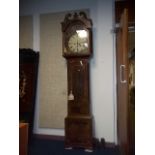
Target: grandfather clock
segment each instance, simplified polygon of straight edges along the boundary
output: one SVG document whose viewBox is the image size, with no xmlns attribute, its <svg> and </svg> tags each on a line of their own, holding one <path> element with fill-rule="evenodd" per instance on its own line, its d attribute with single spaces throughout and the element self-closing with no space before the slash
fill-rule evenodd
<svg viewBox="0 0 155 155">
<path fill-rule="evenodd" d="M 87 150 L 93 150 L 93 144 L 92 121 L 92 117 L 90 108 L 90 104 L 89 81 L 89 59 L 92 54 L 92 20 L 88 19 L 84 11 L 79 13 L 69 14 L 66 15 L 64 21 L 60 24 L 62 24 L 62 31 L 63 53 L 63 57 L 65 57 L 67 61 L 68 79 L 68 111 L 67 116 L 65 119 L 65 147 L 67 148 L 78 147 L 83 148 Z"/>
</svg>

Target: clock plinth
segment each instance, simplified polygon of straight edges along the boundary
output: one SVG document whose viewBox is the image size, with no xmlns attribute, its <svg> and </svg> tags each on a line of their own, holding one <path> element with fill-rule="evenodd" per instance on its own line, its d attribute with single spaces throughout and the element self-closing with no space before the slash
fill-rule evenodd
<svg viewBox="0 0 155 155">
<path fill-rule="evenodd" d="M 69 116 L 65 118 L 65 146 L 66 148 L 70 147 L 75 148 L 83 148 L 92 150 L 93 149 L 93 145 L 92 128 L 92 117 L 90 116 Z"/>
<path fill-rule="evenodd" d="M 63 56 L 67 59 L 68 91 L 68 113 L 65 119 L 65 148 L 83 148 L 87 150 L 93 150 L 93 142 L 92 121 L 92 117 L 90 109 L 89 76 L 89 59 L 91 55 L 92 51 L 92 43 L 91 32 L 92 34 L 91 28 L 92 24 L 91 20 L 87 18 L 86 14 L 84 12 L 80 12 L 79 15 L 76 12 L 73 16 L 70 14 L 66 15 L 64 22 L 62 22 L 63 44 Z"/>
</svg>

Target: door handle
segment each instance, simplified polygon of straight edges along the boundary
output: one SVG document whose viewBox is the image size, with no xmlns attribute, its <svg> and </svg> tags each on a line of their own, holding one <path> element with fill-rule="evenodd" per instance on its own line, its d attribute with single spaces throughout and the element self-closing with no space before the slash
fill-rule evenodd
<svg viewBox="0 0 155 155">
<path fill-rule="evenodd" d="M 126 83 L 127 82 L 124 78 L 124 74 L 126 66 L 124 65 L 120 65 L 120 83 Z"/>
</svg>

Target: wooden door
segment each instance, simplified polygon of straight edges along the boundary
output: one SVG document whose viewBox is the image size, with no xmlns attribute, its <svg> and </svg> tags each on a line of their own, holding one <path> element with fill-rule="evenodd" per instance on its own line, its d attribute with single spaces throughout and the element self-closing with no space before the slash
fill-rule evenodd
<svg viewBox="0 0 155 155">
<path fill-rule="evenodd" d="M 126 9 L 125 8 L 121 16 L 120 22 L 120 26 L 118 29 L 116 37 L 116 48 L 117 66 L 117 122 L 118 140 L 118 144 L 122 155 L 127 155 L 129 154 L 129 150 L 128 131 L 128 10 Z"/>
</svg>

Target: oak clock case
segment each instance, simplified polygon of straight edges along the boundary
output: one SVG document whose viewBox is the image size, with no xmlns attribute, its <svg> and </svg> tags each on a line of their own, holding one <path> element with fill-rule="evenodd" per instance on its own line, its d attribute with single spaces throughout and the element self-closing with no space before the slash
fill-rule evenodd
<svg viewBox="0 0 155 155">
<path fill-rule="evenodd" d="M 63 44 L 63 55 L 66 59 L 67 63 L 68 87 L 68 103 L 67 116 L 65 119 L 65 147 L 67 148 L 78 147 L 88 149 L 93 149 L 93 143 L 92 138 L 93 140 L 92 127 L 92 117 L 90 109 L 90 105 L 89 72 L 89 59 L 92 53 L 91 47 L 91 35 L 92 21 L 88 18 L 84 12 L 79 12 L 81 13 L 67 14 L 62 24 Z"/>
</svg>

